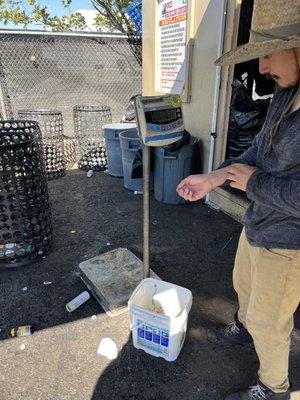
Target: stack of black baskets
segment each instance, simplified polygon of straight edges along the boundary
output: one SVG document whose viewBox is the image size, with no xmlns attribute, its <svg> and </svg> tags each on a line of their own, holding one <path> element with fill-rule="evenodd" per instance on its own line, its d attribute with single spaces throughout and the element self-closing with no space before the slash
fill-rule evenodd
<svg viewBox="0 0 300 400">
<path fill-rule="evenodd" d="M 46 171 L 40 129 L 37 123 L 33 121 L 0 121 L 0 267 L 9 267 L 25 265 L 45 256 L 51 248 L 53 243 L 51 219 Z"/>
</svg>

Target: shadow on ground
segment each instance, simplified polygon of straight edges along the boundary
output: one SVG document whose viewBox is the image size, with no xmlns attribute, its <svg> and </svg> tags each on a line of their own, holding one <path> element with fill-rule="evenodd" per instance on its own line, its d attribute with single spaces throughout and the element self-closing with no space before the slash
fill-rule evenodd
<svg viewBox="0 0 300 400">
<path fill-rule="evenodd" d="M 0 270 L 2 303 L 1 338 L 6 339 L 9 328 L 24 324 L 32 324 L 38 330 L 65 323 L 93 315 L 99 306 L 93 299 L 74 313 L 66 313 L 65 304 L 85 288 L 84 284 L 75 276 L 74 271 L 80 262 L 94 256 L 118 247 L 126 247 L 142 258 L 142 197 L 124 189 L 122 179 L 112 177 L 103 173 L 94 174 L 92 178 L 87 178 L 85 173 L 74 172 L 59 180 L 49 182 L 54 230 L 54 248 L 42 262 L 18 269 Z M 204 298 L 217 293 L 234 301 L 234 295 L 231 289 L 230 275 L 239 233 L 242 227 L 226 215 L 211 210 L 201 203 L 176 206 L 172 206 L 159 203 L 153 199 L 151 217 L 151 267 L 161 278 L 185 286 L 198 285 Z M 220 250 L 232 235 L 233 239 L 224 251 Z M 71 234 L 71 230 L 75 230 L 76 234 Z M 53 284 L 44 285 L 45 281 Z"/>
<path fill-rule="evenodd" d="M 30 399 L 57 400 L 156 399 L 160 400 L 199 399 L 221 400 L 227 392 L 246 386 L 254 380 L 258 364 L 255 353 L 248 349 L 236 348 L 219 348 L 206 341 L 206 328 L 230 322 L 236 308 L 236 300 L 231 281 L 232 268 L 241 225 L 222 213 L 210 209 L 202 203 L 172 206 L 159 203 L 152 199 L 151 228 L 151 268 L 163 279 L 188 288 L 193 292 L 194 301 L 189 320 L 189 329 L 184 347 L 178 359 L 173 364 L 148 355 L 133 348 L 130 336 L 128 315 L 108 318 L 93 298 L 73 313 L 68 313 L 65 308 L 66 303 L 86 288 L 73 272 L 79 262 L 117 247 L 126 247 L 142 258 L 142 197 L 124 189 L 122 180 L 103 173 L 95 173 L 92 178 L 87 178 L 85 173 L 76 171 L 59 180 L 49 182 L 53 215 L 55 246 L 50 254 L 40 263 L 16 270 L 0 270 L 1 312 L 1 338 L 0 349 L 3 372 L 0 376 L 1 400 L 16 400 L 25 395 Z M 97 355 L 97 347 L 102 337 L 111 337 L 117 344 L 120 354 L 115 361 L 110 362 Z M 300 389 L 299 334 L 291 358 L 291 377 L 296 388 Z M 36 332 L 28 338 L 8 339 L 8 328 L 31 323 Z M 22 352 L 19 347 L 23 343 L 27 348 Z M 298 311 L 296 325 L 300 328 Z M 76 234 L 71 234 L 70 230 L 76 230 Z M 43 285 L 47 281 L 52 284 Z"/>
</svg>

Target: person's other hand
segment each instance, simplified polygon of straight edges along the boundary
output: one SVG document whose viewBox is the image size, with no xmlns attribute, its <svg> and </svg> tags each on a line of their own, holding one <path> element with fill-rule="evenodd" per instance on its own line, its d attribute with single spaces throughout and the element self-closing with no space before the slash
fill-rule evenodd
<svg viewBox="0 0 300 400">
<path fill-rule="evenodd" d="M 177 187 L 177 194 L 186 200 L 195 201 L 199 200 L 205 196 L 209 191 L 213 189 L 214 185 L 213 184 L 213 180 L 211 174 L 201 174 L 197 175 L 192 175 L 184 179 L 180 183 Z"/>
<path fill-rule="evenodd" d="M 230 184 L 231 187 L 244 191 L 246 191 L 247 183 L 249 179 L 254 172 L 258 170 L 258 168 L 253 166 L 250 166 L 245 164 L 241 164 L 235 163 L 237 164 L 231 164 L 233 165 L 227 167 L 227 178 L 231 181 Z"/>
</svg>

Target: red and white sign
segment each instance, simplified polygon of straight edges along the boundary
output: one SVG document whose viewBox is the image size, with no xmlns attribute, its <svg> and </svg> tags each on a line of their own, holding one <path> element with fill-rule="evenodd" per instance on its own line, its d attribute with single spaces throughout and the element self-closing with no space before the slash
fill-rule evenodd
<svg viewBox="0 0 300 400">
<path fill-rule="evenodd" d="M 186 66 L 186 47 L 188 0 L 158 0 L 157 12 L 158 18 L 157 26 L 158 38 L 158 63 L 156 71 L 157 75 L 157 91 L 164 93 L 178 94 L 181 95 L 184 89 Z"/>
</svg>

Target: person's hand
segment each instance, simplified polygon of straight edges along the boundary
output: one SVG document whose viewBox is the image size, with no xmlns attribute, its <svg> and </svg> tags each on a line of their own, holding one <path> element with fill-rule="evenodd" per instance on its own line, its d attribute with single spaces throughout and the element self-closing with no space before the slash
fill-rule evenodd
<svg viewBox="0 0 300 400">
<path fill-rule="evenodd" d="M 251 166 L 244 164 L 233 164 L 230 166 L 226 167 L 227 173 L 227 179 L 231 181 L 230 184 L 231 187 L 242 190 L 242 191 L 246 191 L 247 183 L 252 174 L 259 168 Z"/>
<path fill-rule="evenodd" d="M 206 174 L 192 175 L 184 179 L 180 183 L 177 187 L 177 194 L 186 200 L 193 201 L 200 200 L 202 198 L 209 192 L 216 187 L 222 184 L 226 181 L 227 177 L 226 172 L 226 168 L 218 170 Z"/>
</svg>

